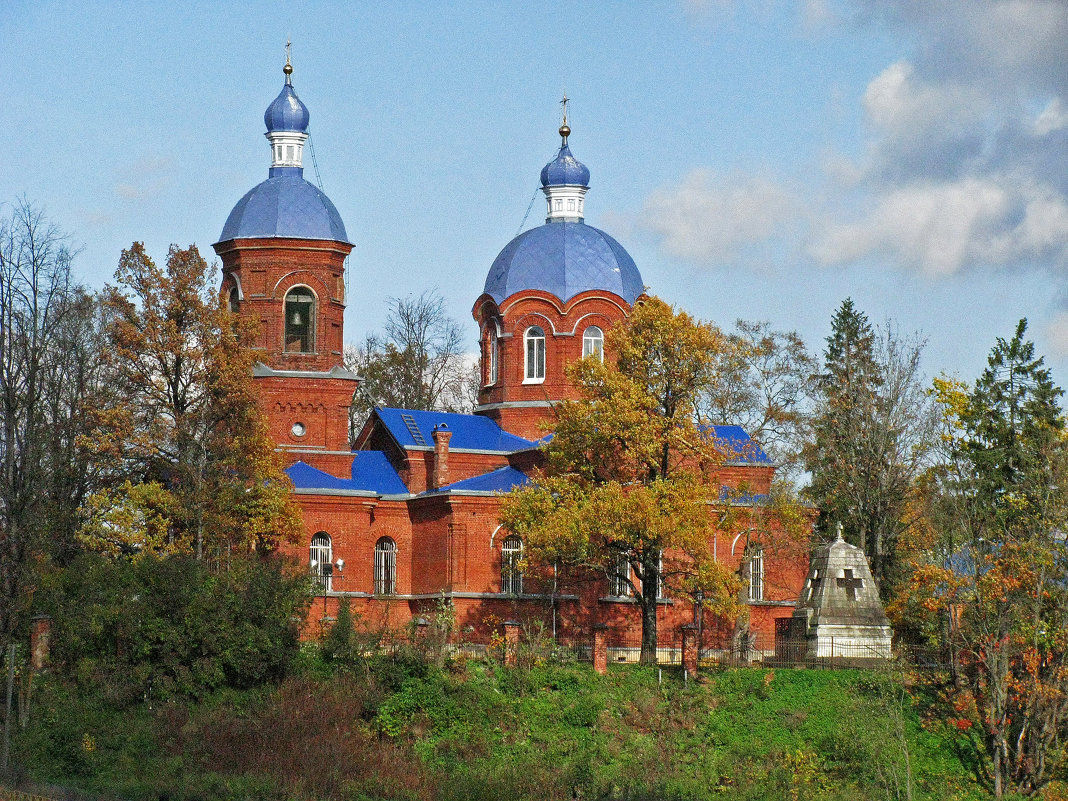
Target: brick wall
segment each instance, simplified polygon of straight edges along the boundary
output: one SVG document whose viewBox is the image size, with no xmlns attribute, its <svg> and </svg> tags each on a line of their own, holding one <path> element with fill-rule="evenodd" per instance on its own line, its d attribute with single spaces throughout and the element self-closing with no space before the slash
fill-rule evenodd
<svg viewBox="0 0 1068 801">
<path fill-rule="evenodd" d="M 625 318 L 630 306 L 615 294 L 600 292 L 585 292 L 572 299 L 565 305 L 548 293 L 530 290 L 508 298 L 499 308 L 489 296 L 484 295 L 476 302 L 473 313 L 480 326 L 483 357 L 483 385 L 479 394 L 479 404 L 542 403 L 577 398 L 577 392 L 565 375 L 566 367 L 581 358 L 585 329 L 595 325 L 605 333 L 617 322 Z M 546 434 L 545 423 L 551 419 L 551 409 L 546 406 L 487 409 L 483 413 L 497 421 L 506 431 L 531 439 L 538 439 Z M 532 325 L 542 328 L 546 336 L 544 381 L 527 383 L 525 377 L 525 333 Z M 498 331 L 498 379 L 490 385 L 488 373 L 490 338 L 495 325 Z"/>
</svg>

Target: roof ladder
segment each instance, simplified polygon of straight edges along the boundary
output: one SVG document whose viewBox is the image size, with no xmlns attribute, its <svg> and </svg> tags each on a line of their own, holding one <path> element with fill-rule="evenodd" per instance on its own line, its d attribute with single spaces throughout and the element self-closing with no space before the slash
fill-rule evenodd
<svg viewBox="0 0 1068 801">
<path fill-rule="evenodd" d="M 422 446 L 426 446 L 427 443 L 414 418 L 409 414 L 402 413 L 401 417 L 416 444 Z"/>
</svg>

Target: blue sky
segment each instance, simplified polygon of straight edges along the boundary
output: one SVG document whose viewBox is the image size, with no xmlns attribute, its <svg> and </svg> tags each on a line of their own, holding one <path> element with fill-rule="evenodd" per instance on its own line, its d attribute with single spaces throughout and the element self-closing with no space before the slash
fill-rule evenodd
<svg viewBox="0 0 1068 801">
<path fill-rule="evenodd" d="M 586 221 L 611 233 L 631 252 L 652 292 L 724 326 L 739 317 L 799 331 L 813 349 L 821 349 L 835 308 L 848 295 L 875 321 L 927 336 L 926 371 L 976 377 L 996 336 L 1010 336 L 1017 318 L 1029 317 L 1032 336 L 1062 385 L 1068 382 L 1068 8 L 1064 0 L 781 0 L 602 3 L 66 3 L 9 1 L 0 29 L 6 124 L 0 203 L 23 197 L 40 204 L 82 249 L 75 266 L 82 281 L 97 288 L 110 278 L 122 248 L 139 239 L 161 260 L 169 243 L 195 243 L 208 255 L 234 202 L 268 174 L 269 154 L 261 114 L 281 88 L 285 38 L 293 37 L 294 87 L 311 112 L 311 134 L 324 189 L 340 211 L 352 241 L 346 335 L 353 343 L 382 324 L 386 299 L 438 288 L 475 343 L 470 308 L 496 255 L 519 230 L 544 165 L 558 147 L 559 97 L 565 88 L 571 102 L 572 152 L 592 170 Z M 540 224 L 544 210 L 539 196 L 523 227 Z"/>
</svg>

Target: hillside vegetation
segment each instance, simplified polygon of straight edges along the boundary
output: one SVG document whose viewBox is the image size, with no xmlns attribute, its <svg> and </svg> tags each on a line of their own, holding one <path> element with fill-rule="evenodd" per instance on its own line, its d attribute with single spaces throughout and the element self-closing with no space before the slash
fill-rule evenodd
<svg viewBox="0 0 1068 801">
<path fill-rule="evenodd" d="M 76 788 L 94 796 L 130 799 L 386 799 L 546 801 L 550 799 L 980 799 L 989 797 L 977 769 L 977 745 L 967 720 L 942 707 L 936 691 L 901 679 L 885 672 L 743 669 L 709 672 L 686 684 L 676 671 L 617 665 L 600 677 L 587 665 L 546 663 L 508 669 L 481 659 L 439 661 L 405 650 L 330 664 L 317 646 L 305 646 L 289 677 L 272 686 L 212 693 L 198 701 L 135 702 L 109 695 L 107 687 L 52 678 L 37 684 L 30 725 L 15 738 L 16 753 L 30 783 Z"/>
</svg>

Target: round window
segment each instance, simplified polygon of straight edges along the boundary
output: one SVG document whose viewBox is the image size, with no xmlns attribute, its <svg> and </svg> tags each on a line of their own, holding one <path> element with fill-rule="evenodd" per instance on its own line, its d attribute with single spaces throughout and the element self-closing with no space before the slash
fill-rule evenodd
<svg viewBox="0 0 1068 801">
<path fill-rule="evenodd" d="M 303 437 L 306 432 L 306 426 L 301 422 L 295 422 L 292 426 L 291 430 L 293 435 L 296 437 Z"/>
</svg>

